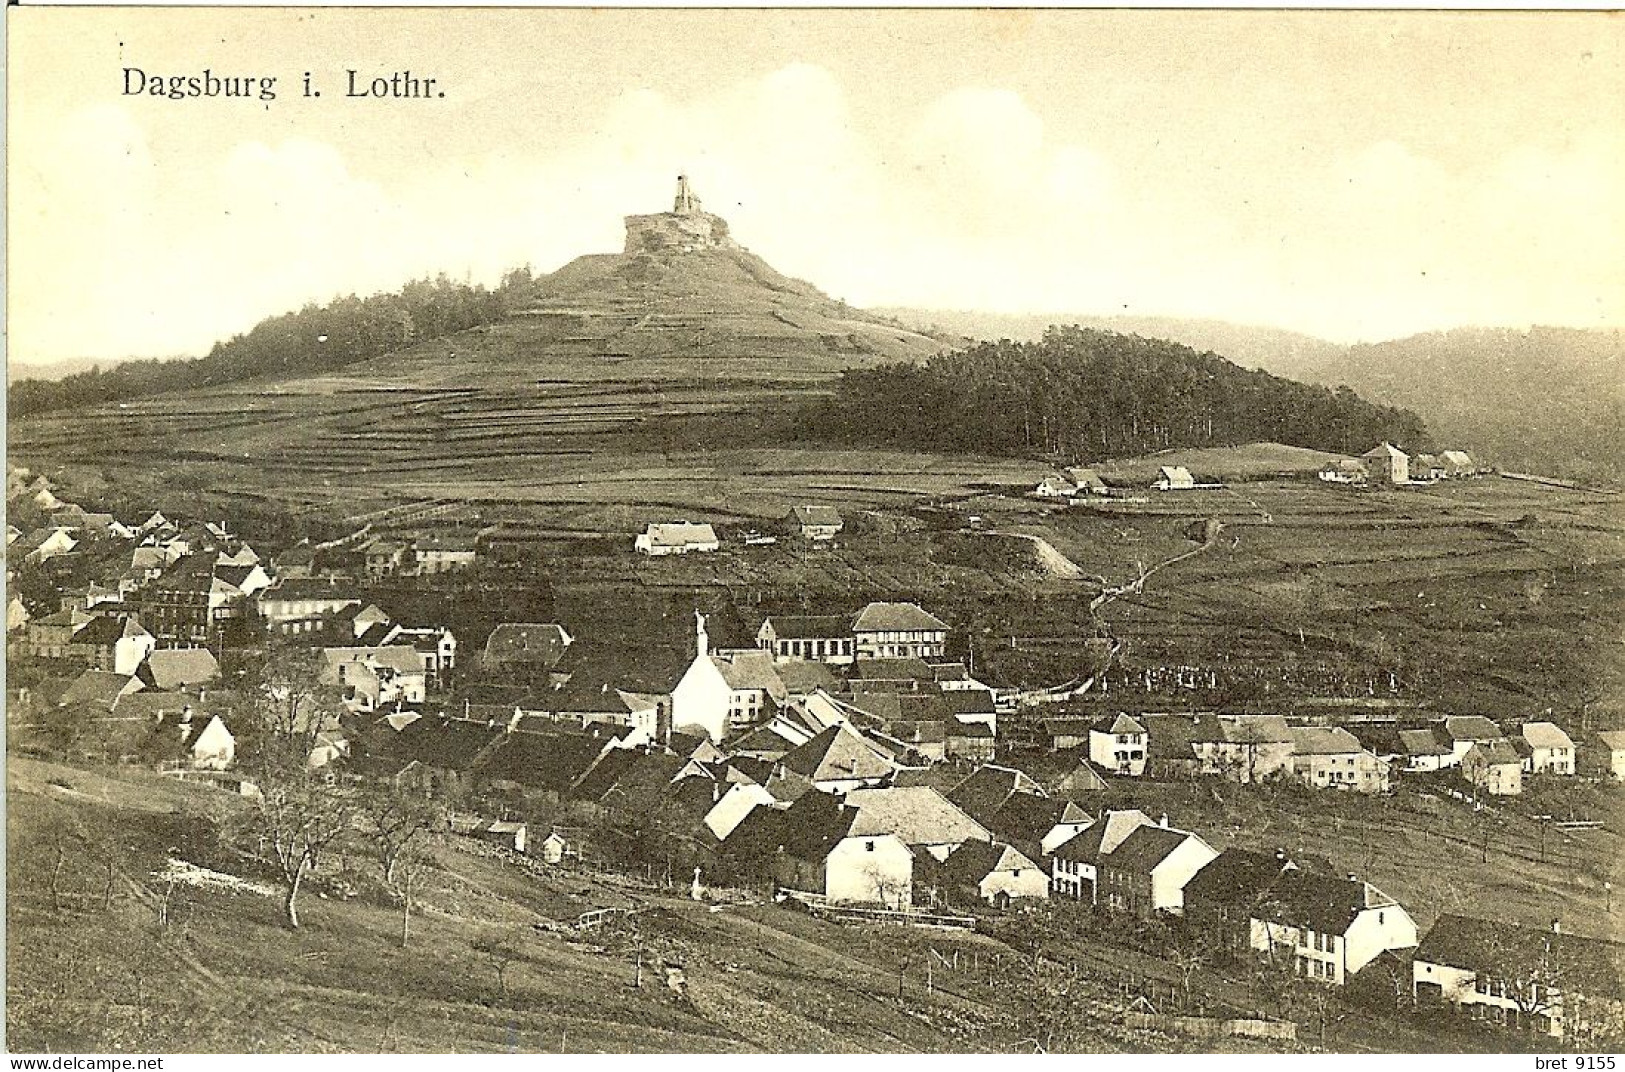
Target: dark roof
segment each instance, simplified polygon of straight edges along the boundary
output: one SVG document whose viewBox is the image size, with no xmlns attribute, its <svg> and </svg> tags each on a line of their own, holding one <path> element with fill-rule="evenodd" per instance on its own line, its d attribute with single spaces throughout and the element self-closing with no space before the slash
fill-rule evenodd
<svg viewBox="0 0 1625 1072">
<path fill-rule="evenodd" d="M 1094 864 L 1100 861 L 1103 847 L 1110 841 L 1113 849 L 1120 847 L 1123 840 L 1141 827 L 1154 825 L 1148 817 L 1136 809 L 1103 812 L 1092 825 L 1058 847 L 1052 855 L 1060 859 Z"/>
<path fill-rule="evenodd" d="M 508 735 L 491 756 L 481 773 L 487 780 L 510 781 L 526 787 L 550 789 L 562 793 L 584 773 L 605 747 L 606 741 L 581 732 L 561 731 L 551 733 L 516 733 Z"/>
<path fill-rule="evenodd" d="M 1113 868 L 1147 875 L 1192 835 L 1187 832 L 1154 825 L 1144 825 L 1137 828 L 1105 857 L 1105 865 Z"/>
<path fill-rule="evenodd" d="M 1227 848 L 1195 874 L 1185 888 L 1185 902 L 1188 907 L 1237 907 L 1250 908 L 1259 903 L 1268 889 L 1281 875 L 1288 861 L 1273 854 L 1235 848 Z"/>
<path fill-rule="evenodd" d="M 986 689 L 945 690 L 941 695 L 941 701 L 946 711 L 955 716 L 996 714 L 996 708 L 992 692 Z"/>
<path fill-rule="evenodd" d="M 623 775 L 629 772 L 636 762 L 638 753 L 634 750 L 615 748 L 603 753 L 570 790 L 568 795 L 573 799 L 592 801 L 602 801 Z"/>
<path fill-rule="evenodd" d="M 561 626 L 555 623 L 504 623 L 496 626 L 488 638 L 485 647 L 485 658 L 497 661 L 517 661 L 535 664 L 550 668 L 556 665 L 569 645 L 569 636 Z"/>
<path fill-rule="evenodd" d="M 111 647 L 123 636 L 127 619 L 110 615 L 100 615 L 92 619 L 72 635 L 72 642 L 76 644 L 86 644 L 98 647 Z"/>
<path fill-rule="evenodd" d="M 1343 934 L 1361 911 L 1369 906 L 1367 888 L 1363 881 L 1301 869 L 1291 869 L 1282 873 L 1265 896 L 1262 906 L 1263 917 L 1325 933 Z"/>
<path fill-rule="evenodd" d="M 878 659 L 856 659 L 848 672 L 851 678 L 867 681 L 913 681 L 935 683 L 935 677 L 932 668 L 920 658 L 882 658 Z"/>
<path fill-rule="evenodd" d="M 1616 1000 L 1625 987 L 1625 944 L 1506 922 L 1447 914 L 1440 916 L 1415 950 L 1414 960 L 1515 978 L 1519 969 L 1544 970 L 1558 975 L 1567 987 Z"/>
<path fill-rule="evenodd" d="M 1031 791 L 1038 788 L 1029 776 L 1017 769 L 985 763 L 957 784 L 946 794 L 948 799 L 982 826 L 989 826 L 1000 808 L 1018 791 Z"/>
<path fill-rule="evenodd" d="M 1011 795 L 984 825 L 995 833 L 1017 842 L 1037 841 L 1063 822 L 1078 822 L 1087 820 L 1087 815 L 1075 802 L 1062 798 L 1050 798 L 1027 792 L 1018 792 Z"/>
<path fill-rule="evenodd" d="M 478 535 L 460 532 L 431 532 L 418 535 L 413 539 L 412 545 L 416 551 L 471 552 L 476 551 Z"/>
<path fill-rule="evenodd" d="M 1437 731 L 1442 741 L 1449 742 L 1468 740 L 1480 741 L 1498 739 L 1504 736 L 1500 728 L 1487 717 L 1478 715 L 1449 716 L 1437 724 Z"/>
<path fill-rule="evenodd" d="M 769 615 L 766 621 L 771 623 L 775 636 L 782 639 L 821 639 L 851 637 L 850 619 L 842 616 L 814 615 L 776 615 Z"/>
<path fill-rule="evenodd" d="M 780 832 L 785 853 L 807 861 L 823 861 L 836 845 L 847 836 L 858 816 L 858 809 L 844 806 L 837 798 L 815 789 L 802 794 L 783 814 L 784 822 Z M 752 813 L 771 809 L 755 808 Z"/>
<path fill-rule="evenodd" d="M 1037 869 L 1038 865 L 1023 851 L 1009 844 L 980 841 L 966 841 L 954 849 L 943 863 L 942 874 L 949 883 L 977 885 L 998 867 L 1008 854 L 1014 853 L 1016 858 L 1013 862 L 1016 866 Z"/>
<path fill-rule="evenodd" d="M 1092 719 L 1080 717 L 1057 717 L 1044 719 L 1042 723 L 1046 735 L 1053 737 L 1064 736 L 1087 737 L 1093 723 Z"/>
</svg>

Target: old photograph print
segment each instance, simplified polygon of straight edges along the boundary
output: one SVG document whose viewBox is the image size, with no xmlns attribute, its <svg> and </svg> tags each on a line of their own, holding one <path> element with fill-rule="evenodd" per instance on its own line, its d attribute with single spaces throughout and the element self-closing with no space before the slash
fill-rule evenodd
<svg viewBox="0 0 1625 1072">
<path fill-rule="evenodd" d="M 1590 1072 L 1625 1039 L 1625 497 L 1625 29 L 1616 13 L 1263 11 L 16 9 L 7 18 L 6 1040 L 12 1052 L 1553 1053 Z"/>
</svg>

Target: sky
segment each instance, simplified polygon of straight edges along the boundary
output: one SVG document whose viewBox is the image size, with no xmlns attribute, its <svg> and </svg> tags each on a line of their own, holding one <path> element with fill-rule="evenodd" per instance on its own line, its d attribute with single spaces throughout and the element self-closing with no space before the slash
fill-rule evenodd
<svg viewBox="0 0 1625 1072">
<path fill-rule="evenodd" d="M 9 358 L 15 362 L 195 354 L 273 314 L 350 293 L 369 295 L 436 272 L 489 284 L 520 264 L 549 272 L 578 255 L 620 250 L 624 215 L 667 210 L 678 171 L 743 244 L 783 271 L 860 306 L 1205 317 L 1288 328 L 1348 343 L 1467 325 L 1622 326 L 1625 310 L 1625 18 L 1607 13 L 1028 11 L 100 9 L 23 7 L 9 12 Z M 126 95 L 125 67 L 160 76 L 276 76 L 276 100 Z M 443 99 L 346 99 L 348 69 L 363 81 L 400 70 L 435 79 Z M 305 71 L 322 96 L 302 96 Z"/>
</svg>

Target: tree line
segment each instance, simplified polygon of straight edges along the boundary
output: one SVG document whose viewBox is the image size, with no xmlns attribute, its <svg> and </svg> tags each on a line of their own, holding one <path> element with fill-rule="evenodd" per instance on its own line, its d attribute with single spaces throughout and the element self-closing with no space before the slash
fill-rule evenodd
<svg viewBox="0 0 1625 1072">
<path fill-rule="evenodd" d="M 352 295 L 264 319 L 247 332 L 216 343 L 206 356 L 189 359 L 126 361 L 53 380 L 24 379 L 9 386 L 8 413 L 14 419 L 28 414 L 205 388 L 251 379 L 274 379 L 326 373 L 389 353 L 417 341 L 440 337 L 499 320 L 534 281 L 529 267 L 509 272 L 496 289 L 451 280 L 444 275 L 409 282 L 398 291 L 362 298 Z"/>
<path fill-rule="evenodd" d="M 1043 457 L 1071 461 L 1184 447 L 1222 446 L 1263 441 L 1341 453 L 1360 453 L 1384 439 L 1413 446 L 1426 443 L 1426 426 L 1412 411 L 1369 403 L 1345 385 L 1334 389 L 1304 384 L 1238 366 L 1224 358 L 1166 341 L 1072 326 L 1054 326 L 1037 342 L 987 341 L 916 364 L 898 363 L 844 371 L 832 394 L 803 405 L 795 421 L 800 437 L 862 444 Z"/>
</svg>

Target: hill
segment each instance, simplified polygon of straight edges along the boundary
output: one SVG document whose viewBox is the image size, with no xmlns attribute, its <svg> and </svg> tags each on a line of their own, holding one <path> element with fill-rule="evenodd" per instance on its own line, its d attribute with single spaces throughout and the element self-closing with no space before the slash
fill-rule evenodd
<svg viewBox="0 0 1625 1072">
<path fill-rule="evenodd" d="M 1504 467 L 1592 481 L 1625 480 L 1625 332 L 1538 327 L 1529 330 L 1465 328 L 1350 348 L 1335 364 L 1306 367 L 1303 376 L 1321 383 L 1345 382 L 1372 399 L 1412 408 L 1425 414 L 1441 443 L 1465 443 Z"/>
<path fill-rule="evenodd" d="M 1242 368 L 1212 353 L 1200 353 L 1176 343 L 1077 327 L 1054 327 L 1038 341 L 985 343 L 931 358 L 922 365 L 901 363 L 844 372 L 832 398 L 804 405 L 800 425 L 804 434 L 850 442 L 1085 461 L 1108 454 L 1137 454 L 1174 447 L 1222 446 L 1265 440 L 1316 450 L 1358 453 L 1383 439 L 1412 447 L 1426 445 L 1426 431 L 1414 413 L 1368 403 L 1346 388 L 1333 391 Z"/>
<path fill-rule="evenodd" d="M 1619 331 L 1537 327 L 1528 330 L 1468 327 L 1349 347 L 1284 329 L 1200 319 L 1084 316 L 1069 314 L 996 314 L 896 308 L 883 311 L 905 324 L 986 339 L 1038 340 L 1052 324 L 1071 324 L 1180 342 L 1197 350 L 1220 353 L 1239 364 L 1297 380 L 1329 386 L 1348 385 L 1369 400 L 1413 410 L 1424 419 L 1441 445 L 1462 447 L 1502 467 L 1582 480 L 1618 482 L 1625 477 L 1625 335 Z"/>
</svg>

